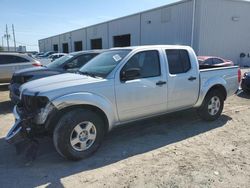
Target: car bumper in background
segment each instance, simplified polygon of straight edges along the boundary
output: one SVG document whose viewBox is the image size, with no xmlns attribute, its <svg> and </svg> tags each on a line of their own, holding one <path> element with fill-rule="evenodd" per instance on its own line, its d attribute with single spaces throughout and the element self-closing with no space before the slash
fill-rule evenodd
<svg viewBox="0 0 250 188">
<path fill-rule="evenodd" d="M 242 79 L 241 86 L 242 89 L 246 91 L 246 90 L 249 91 L 250 91 L 250 79 L 248 78 L 244 78 L 246 79 Z"/>
</svg>

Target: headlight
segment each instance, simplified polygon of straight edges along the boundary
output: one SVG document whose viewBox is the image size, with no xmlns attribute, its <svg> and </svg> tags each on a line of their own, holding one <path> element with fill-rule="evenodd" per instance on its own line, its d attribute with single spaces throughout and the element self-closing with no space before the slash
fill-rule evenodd
<svg viewBox="0 0 250 188">
<path fill-rule="evenodd" d="M 22 106 L 24 107 L 27 112 L 31 113 L 35 113 L 46 106 L 48 102 L 49 101 L 47 97 L 39 96 L 35 96 L 23 95 L 21 99 Z"/>
<path fill-rule="evenodd" d="M 49 102 L 45 107 L 40 109 L 40 111 L 36 116 L 34 121 L 36 122 L 34 123 L 40 124 L 44 124 L 47 118 L 51 111 L 55 108 L 53 104 Z"/>
<path fill-rule="evenodd" d="M 21 99 L 21 103 L 18 104 L 18 106 L 23 108 L 25 113 L 25 115 L 29 116 L 29 115 L 33 118 L 33 122 L 40 125 L 40 124 L 44 124 L 50 112 L 55 108 L 53 104 L 51 103 L 47 97 L 40 96 L 36 96 L 22 95 Z"/>
</svg>

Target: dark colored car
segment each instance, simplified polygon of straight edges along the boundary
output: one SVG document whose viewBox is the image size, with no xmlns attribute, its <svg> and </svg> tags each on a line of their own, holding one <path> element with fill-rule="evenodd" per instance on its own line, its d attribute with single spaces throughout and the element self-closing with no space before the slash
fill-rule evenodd
<svg viewBox="0 0 250 188">
<path fill-rule="evenodd" d="M 249 93 L 250 93 L 250 72 L 245 72 L 247 73 L 244 73 L 241 83 L 241 87 L 244 92 Z"/>
<path fill-rule="evenodd" d="M 51 59 L 51 62 L 55 61 L 56 59 L 60 59 L 59 58 L 64 56 L 68 54 L 65 53 L 56 53 L 51 55 L 47 58 Z"/>
<path fill-rule="evenodd" d="M 51 55 L 56 53 L 58 52 L 50 51 L 48 52 L 47 52 L 37 56 L 37 58 L 47 58 Z"/>
<path fill-rule="evenodd" d="M 209 56 L 198 56 L 198 59 L 200 67 L 206 67 L 204 68 L 215 67 L 221 67 L 232 66 L 235 64 L 232 61 L 223 59 L 224 58 Z"/>
<path fill-rule="evenodd" d="M 95 50 L 91 51 L 84 51 L 71 53 L 56 60 L 52 62 L 45 66 L 33 68 L 25 69 L 18 71 L 13 74 L 9 88 L 10 92 L 10 97 L 12 102 L 15 103 L 17 102 L 20 94 L 19 91 L 19 87 L 26 82 L 46 77 L 65 73 L 66 72 L 77 72 L 79 68 L 80 68 L 84 65 L 90 60 L 102 52 L 102 50 Z"/>
</svg>

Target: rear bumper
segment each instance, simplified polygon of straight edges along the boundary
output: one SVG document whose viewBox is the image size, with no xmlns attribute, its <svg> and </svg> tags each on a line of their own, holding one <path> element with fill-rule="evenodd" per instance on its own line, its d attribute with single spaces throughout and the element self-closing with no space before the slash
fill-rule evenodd
<svg viewBox="0 0 250 188">
<path fill-rule="evenodd" d="M 250 91 L 250 79 L 242 79 L 241 83 L 241 87 L 243 90 L 247 90 Z"/>
</svg>

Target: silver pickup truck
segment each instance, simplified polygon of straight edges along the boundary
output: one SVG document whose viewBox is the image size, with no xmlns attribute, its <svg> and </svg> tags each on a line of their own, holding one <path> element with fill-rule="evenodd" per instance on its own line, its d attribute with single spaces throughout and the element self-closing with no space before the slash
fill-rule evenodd
<svg viewBox="0 0 250 188">
<path fill-rule="evenodd" d="M 84 66 L 80 70 L 77 74 L 70 73 L 44 78 L 26 83 L 20 89 L 21 94 L 19 103 L 14 109 L 14 113 L 16 120 L 14 125 L 6 137 L 7 142 L 15 144 L 23 139 L 28 138 L 32 140 L 40 135 L 53 135 L 54 145 L 59 154 L 68 159 L 72 160 L 76 160 L 84 158 L 90 155 L 98 149 L 106 133 L 119 125 L 138 120 L 191 108 L 197 108 L 201 118 L 205 120 L 212 121 L 217 119 L 221 115 L 226 98 L 235 93 L 238 88 L 238 81 L 240 73 L 237 67 L 227 67 L 199 70 L 199 64 L 195 53 L 192 48 L 185 46 L 171 46 L 163 45 L 161 46 L 148 46 L 117 48 L 111 49 L 97 56 Z"/>
</svg>

